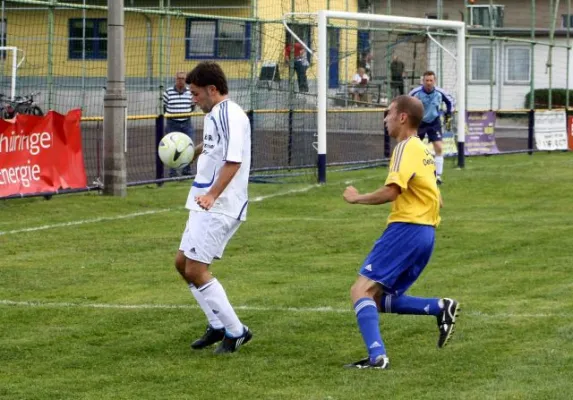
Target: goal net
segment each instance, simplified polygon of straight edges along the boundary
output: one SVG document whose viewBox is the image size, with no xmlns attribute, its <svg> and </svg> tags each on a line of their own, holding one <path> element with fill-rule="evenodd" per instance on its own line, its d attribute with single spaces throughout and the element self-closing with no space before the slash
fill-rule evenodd
<svg viewBox="0 0 573 400">
<path fill-rule="evenodd" d="M 432 69 L 436 74 L 438 84 L 453 95 L 457 104 L 457 142 L 461 144 L 459 164 L 463 166 L 463 155 L 465 104 L 465 28 L 463 22 L 435 20 L 379 15 L 330 11 L 319 11 L 317 19 L 318 40 L 317 49 L 318 66 L 317 71 L 317 124 L 318 178 L 319 182 L 326 182 L 326 168 L 329 163 L 328 154 L 338 146 L 342 146 L 345 152 L 352 150 L 353 144 L 361 141 L 361 145 L 378 153 L 382 150 L 385 157 L 389 155 L 388 137 L 384 135 L 382 116 L 374 112 L 374 118 L 378 123 L 376 129 L 357 134 L 351 130 L 340 130 L 340 121 L 328 117 L 335 103 L 329 98 L 332 74 L 333 65 L 331 49 L 341 47 L 339 43 L 333 45 L 333 30 L 348 26 L 350 21 L 361 41 L 362 59 L 357 61 L 355 79 L 349 85 L 348 92 L 352 94 L 353 100 L 359 102 L 362 95 L 365 103 L 356 103 L 357 107 L 369 105 L 378 90 L 370 86 L 378 84 L 380 95 L 375 103 L 386 107 L 394 96 L 420 85 L 423 72 Z M 364 115 L 356 118 L 359 126 L 363 126 L 368 118 Z M 375 157 L 379 154 L 369 154 L 367 150 L 361 158 Z M 365 71 L 370 71 L 371 79 L 363 77 Z M 380 149 L 377 143 L 385 143 L 384 148 Z M 347 136 L 337 140 L 336 136 Z M 362 43 L 365 41 L 369 42 L 365 47 Z"/>
</svg>

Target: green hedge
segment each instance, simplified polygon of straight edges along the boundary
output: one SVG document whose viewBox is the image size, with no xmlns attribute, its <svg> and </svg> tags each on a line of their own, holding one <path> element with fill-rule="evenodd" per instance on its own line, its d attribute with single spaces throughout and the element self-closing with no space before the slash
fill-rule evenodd
<svg viewBox="0 0 573 400">
<path fill-rule="evenodd" d="M 548 103 L 549 89 L 535 89 L 534 92 L 535 99 L 534 100 L 535 108 L 548 108 Z M 552 107 L 565 107 L 566 103 L 566 89 L 552 89 Z M 524 108 L 530 108 L 530 91 L 525 96 Z M 573 103 L 573 90 L 569 90 L 569 101 L 570 107 Z"/>
</svg>

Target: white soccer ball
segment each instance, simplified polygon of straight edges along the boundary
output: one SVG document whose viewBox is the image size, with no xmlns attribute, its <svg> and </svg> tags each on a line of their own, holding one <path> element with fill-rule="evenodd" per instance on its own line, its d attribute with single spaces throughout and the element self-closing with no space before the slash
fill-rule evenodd
<svg viewBox="0 0 573 400">
<path fill-rule="evenodd" d="M 192 139 L 184 133 L 180 132 L 171 132 L 163 137 L 158 146 L 158 155 L 164 165 L 174 169 L 180 169 L 185 167 L 190 164 L 193 159 L 195 151 Z"/>
</svg>

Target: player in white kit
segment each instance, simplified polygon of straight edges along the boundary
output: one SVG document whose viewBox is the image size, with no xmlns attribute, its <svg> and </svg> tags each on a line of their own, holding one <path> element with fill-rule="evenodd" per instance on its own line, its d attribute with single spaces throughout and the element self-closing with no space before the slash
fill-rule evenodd
<svg viewBox="0 0 573 400">
<path fill-rule="evenodd" d="M 205 113 L 202 143 L 196 146 L 197 174 L 191 188 L 186 204 L 189 216 L 175 262 L 177 270 L 185 280 L 209 322 L 205 334 L 190 345 L 194 349 L 202 349 L 220 341 L 214 353 L 232 353 L 252 338 L 252 333 L 239 319 L 229 301 L 223 287 L 208 269 L 213 260 L 222 257 L 225 246 L 246 218 L 248 199 L 248 187 L 251 153 L 251 131 L 249 119 L 240 106 L 228 99 L 228 87 L 225 75 L 220 66 L 213 62 L 201 62 L 185 77 L 195 102 Z"/>
</svg>

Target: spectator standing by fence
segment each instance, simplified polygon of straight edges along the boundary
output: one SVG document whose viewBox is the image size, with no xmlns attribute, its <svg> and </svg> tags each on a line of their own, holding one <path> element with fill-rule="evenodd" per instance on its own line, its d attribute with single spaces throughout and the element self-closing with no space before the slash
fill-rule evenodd
<svg viewBox="0 0 573 400">
<path fill-rule="evenodd" d="M 193 97 L 190 91 L 185 84 L 186 74 L 183 72 L 177 72 L 175 79 L 175 85 L 166 89 L 163 95 L 163 112 L 169 114 L 186 114 L 191 113 L 194 109 Z M 190 115 L 177 117 L 166 118 L 166 128 L 165 133 L 178 132 L 183 132 L 193 139 L 193 130 Z M 191 175 L 190 167 L 185 167 L 182 172 L 183 175 Z M 170 169 L 169 177 L 177 177 L 177 170 Z"/>
</svg>

